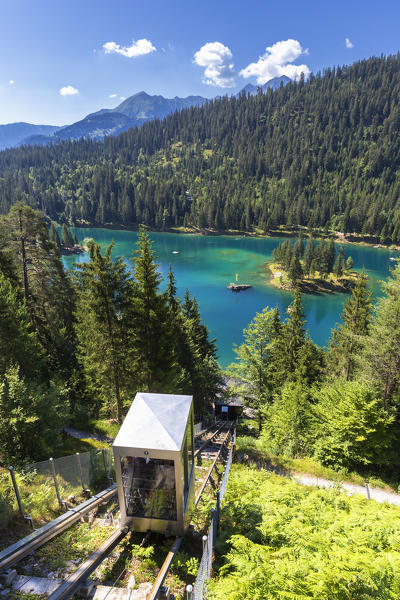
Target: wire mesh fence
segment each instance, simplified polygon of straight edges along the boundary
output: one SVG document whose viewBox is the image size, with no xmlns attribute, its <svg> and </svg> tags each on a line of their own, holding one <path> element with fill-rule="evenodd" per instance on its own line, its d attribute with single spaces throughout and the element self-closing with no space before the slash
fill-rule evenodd
<svg viewBox="0 0 400 600">
<path fill-rule="evenodd" d="M 5 527 L 18 510 L 24 519 L 45 522 L 51 520 L 61 510 L 66 510 L 69 502 L 81 502 L 87 497 L 108 487 L 115 477 L 112 448 L 92 449 L 87 452 L 44 461 L 31 464 L 16 473 L 10 466 L 9 473 L 5 472 L 1 473 L 0 518 L 0 528 Z"/>
<path fill-rule="evenodd" d="M 196 436 L 202 431 L 206 429 L 215 423 L 216 419 L 213 415 L 212 417 L 206 418 L 199 422 L 194 425 L 194 435 Z"/>
<path fill-rule="evenodd" d="M 212 514 L 211 523 L 207 535 L 203 539 L 203 552 L 199 567 L 198 573 L 195 581 L 193 585 L 193 590 L 191 593 L 190 600 L 205 600 L 207 597 L 207 582 L 211 576 L 214 551 L 215 543 L 218 531 L 220 512 L 220 503 L 225 494 L 229 476 L 229 473 L 232 462 L 234 448 L 235 434 L 232 439 L 233 443 L 230 449 L 219 491 L 219 499 L 215 509 L 212 509 Z"/>
</svg>

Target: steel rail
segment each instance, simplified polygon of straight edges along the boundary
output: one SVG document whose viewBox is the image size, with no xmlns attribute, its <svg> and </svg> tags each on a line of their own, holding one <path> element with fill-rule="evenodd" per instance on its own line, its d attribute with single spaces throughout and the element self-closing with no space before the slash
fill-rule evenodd
<svg viewBox="0 0 400 600">
<path fill-rule="evenodd" d="M 204 490 L 208 482 L 212 472 L 221 453 L 223 448 L 228 443 L 231 433 L 232 429 L 232 425 L 231 425 L 218 451 L 212 464 L 209 469 L 200 489 L 200 490 L 196 497 L 195 502 L 196 507 Z"/>
<path fill-rule="evenodd" d="M 183 537 L 177 537 L 162 566 L 153 585 L 151 592 L 147 596 L 147 600 L 155 600 L 157 597 L 161 587 L 167 575 L 172 562 L 174 558 L 180 547 Z"/>
<path fill-rule="evenodd" d="M 11 567 L 52 539 L 60 534 L 80 520 L 82 516 L 102 503 L 109 501 L 117 492 L 116 484 L 113 485 L 62 515 L 4 550 L 0 554 L 0 572 Z M 66 581 L 47 600 L 58 600 L 70 598 L 77 590 L 85 579 L 90 575 L 126 534 L 128 530 L 127 528 L 122 530 L 118 530 L 80 566 L 70 578 Z M 171 564 L 181 544 L 183 537 L 177 537 L 160 570 L 148 600 L 152 600 L 156 598 L 168 572 Z M 213 468 L 230 434 L 232 425 L 230 424 L 228 432 L 211 467 L 208 472 L 200 493 L 196 499 L 196 504 L 209 478 Z M 225 421 L 194 453 L 194 458 L 208 445 L 227 424 Z M 200 437 L 216 425 L 212 425 L 194 437 Z"/>
<path fill-rule="evenodd" d="M 122 540 L 128 532 L 130 528 L 126 527 L 116 531 L 94 552 L 82 564 L 67 580 L 63 582 L 55 592 L 48 596 L 48 600 L 66 600 L 72 597 L 78 590 L 82 584 L 97 567 Z"/>
<path fill-rule="evenodd" d="M 145 600 L 156 600 L 162 585 L 168 573 L 170 567 L 177 551 L 178 551 L 184 537 L 180 537 L 176 539 L 174 544 L 167 556 L 158 574 L 151 591 Z M 195 500 L 195 507 L 208 481 L 212 471 L 218 459 L 223 448 L 228 441 L 232 431 L 233 423 L 230 421 L 228 431 L 214 460 L 207 474 L 201 489 Z M 226 423 L 224 423 L 207 442 L 203 447 L 207 445 Z"/>
<path fill-rule="evenodd" d="M 86 501 L 65 513 L 56 519 L 47 524 L 0 552 L 0 571 L 4 570 L 13 566 L 21 560 L 55 537 L 63 532 L 79 520 L 85 514 L 104 502 L 108 502 L 117 492 L 116 483 Z"/>
<path fill-rule="evenodd" d="M 226 428 L 226 422 L 225 422 L 197 449 L 194 453 L 194 457 L 196 457 L 216 436 L 225 426 Z"/>
</svg>

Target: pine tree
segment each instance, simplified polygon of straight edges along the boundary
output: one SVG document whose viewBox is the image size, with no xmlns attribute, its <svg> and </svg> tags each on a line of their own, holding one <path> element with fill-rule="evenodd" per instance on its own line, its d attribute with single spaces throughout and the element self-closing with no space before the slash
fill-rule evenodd
<svg viewBox="0 0 400 600">
<path fill-rule="evenodd" d="M 12 282 L 0 272 L 0 376 L 4 374 L 11 365 L 18 365 L 20 375 L 41 380 L 46 378 L 46 368 L 43 350 L 32 327 L 26 306 L 19 291 Z"/>
<path fill-rule="evenodd" d="M 55 226 L 53 222 L 52 221 L 49 230 L 49 237 L 50 241 L 54 242 L 59 249 L 61 248 L 61 243 L 59 235 Z"/>
<path fill-rule="evenodd" d="M 156 262 L 151 240 L 147 233 L 142 230 L 138 236 L 137 248 L 133 257 L 134 262 L 133 277 L 130 283 L 131 289 L 130 316 L 130 334 L 133 345 L 131 360 L 136 369 L 139 389 L 150 392 L 173 392 L 177 389 L 181 375 L 180 368 L 176 361 L 173 343 L 173 326 L 170 322 L 167 301 L 165 295 L 159 292 L 161 277 Z"/>
<path fill-rule="evenodd" d="M 354 263 L 354 262 L 351 256 L 349 256 L 346 261 L 346 270 L 351 271 L 353 269 Z"/>
<path fill-rule="evenodd" d="M 174 274 L 171 265 L 169 265 L 168 278 L 168 282 L 165 294 L 167 299 L 168 307 L 172 315 L 176 315 L 178 311 L 179 306 L 179 302 L 176 296 L 177 289 L 176 286 L 176 282 Z"/>
<path fill-rule="evenodd" d="M 62 442 L 61 434 L 69 419 L 67 391 L 64 386 L 58 382 L 52 381 L 45 383 L 35 380 L 29 380 L 23 377 L 17 365 L 11 365 L 4 374 L 0 375 L 0 451 L 3 461 L 17 465 L 21 465 L 27 461 L 42 460 L 49 456 Z"/>
<path fill-rule="evenodd" d="M 297 240 L 294 246 L 294 247 L 293 251 L 295 256 L 299 259 L 303 258 L 304 250 L 304 243 L 303 234 L 301 231 L 299 237 Z"/>
<path fill-rule="evenodd" d="M 274 384 L 275 380 L 276 365 L 275 360 L 276 346 L 282 329 L 278 322 L 279 316 L 279 311 L 266 307 L 262 312 L 257 314 L 247 328 L 243 330 L 244 342 L 239 346 L 233 348 L 237 359 L 228 367 L 227 372 L 234 382 L 232 391 L 243 399 L 245 404 L 259 411 L 260 425 L 261 426 L 262 411 L 266 404 L 271 401 L 276 388 Z"/>
<path fill-rule="evenodd" d="M 311 265 L 312 262 L 314 257 L 314 240 L 311 236 L 307 242 L 305 249 L 304 254 L 303 268 L 304 272 L 307 276 L 310 275 Z"/>
<path fill-rule="evenodd" d="M 300 350 L 304 344 L 306 339 L 305 326 L 305 321 L 303 311 L 304 310 L 300 290 L 296 287 L 294 293 L 293 301 L 287 310 L 288 316 L 284 324 L 279 343 L 281 364 L 284 372 L 283 379 L 295 373 L 298 363 L 298 359 Z"/>
<path fill-rule="evenodd" d="M 367 278 L 363 273 L 357 277 L 355 286 L 350 297 L 345 304 L 341 318 L 342 322 L 332 332 L 332 337 L 328 349 L 328 375 L 337 376 L 341 376 L 347 381 L 353 378 L 356 371 L 357 362 L 364 340 L 368 343 L 368 335 L 371 318 L 371 292 L 368 287 Z"/>
<path fill-rule="evenodd" d="M 336 251 L 334 242 L 331 240 L 328 245 L 326 251 L 326 273 L 329 274 L 333 272 L 333 267 L 334 269 Z"/>
<path fill-rule="evenodd" d="M 291 283 L 294 288 L 297 282 L 301 278 L 303 274 L 301 264 L 298 257 L 294 254 L 291 260 L 290 267 L 288 272 L 288 276 Z"/>
<path fill-rule="evenodd" d="M 398 263 L 387 281 L 381 284 L 385 295 L 377 301 L 376 312 L 369 329 L 369 334 L 365 341 L 360 362 L 360 376 L 364 376 L 375 384 L 381 392 L 384 406 L 389 404 L 400 389 L 400 264 Z"/>
<path fill-rule="evenodd" d="M 184 392 L 193 394 L 196 418 L 201 418 L 210 411 L 211 404 L 222 391 L 223 382 L 221 370 L 217 362 L 215 340 L 209 340 L 207 328 L 201 321 L 196 298 L 191 299 L 187 290 L 182 308 L 179 312 L 177 321 L 178 329 L 176 352 L 179 364 L 183 370 L 183 376 L 182 387 Z"/>
<path fill-rule="evenodd" d="M 59 251 L 49 239 L 47 225 L 40 212 L 18 202 L 10 210 L 9 214 L 0 219 L 0 253 L 12 260 L 13 270 L 17 275 L 25 300 L 30 320 L 47 355 L 51 367 L 68 379 L 76 369 L 77 365 L 75 358 L 75 340 L 73 328 L 73 316 L 75 297 L 69 274 L 64 271 Z"/>
<path fill-rule="evenodd" d="M 344 252 L 342 247 L 340 247 L 338 255 L 336 261 L 334 269 L 334 272 L 337 277 L 342 277 L 346 263 L 346 260 Z"/>
<path fill-rule="evenodd" d="M 111 256 L 113 245 L 111 243 L 102 257 L 99 245 L 89 241 L 89 262 L 79 264 L 74 274 L 78 296 L 75 329 L 78 341 L 78 355 L 82 365 L 88 390 L 94 399 L 94 403 L 97 409 L 103 407 L 108 415 L 113 414 L 115 406 L 118 422 L 122 422 L 124 400 L 133 396 L 135 381 L 134 369 L 128 367 L 130 340 L 127 330 L 127 313 L 130 289 L 128 282 L 128 275 L 122 259 L 112 260 Z"/>
<path fill-rule="evenodd" d="M 68 248 L 70 248 L 74 246 L 74 240 L 72 235 L 69 229 L 65 223 L 62 226 L 61 236 L 62 244 L 62 245 Z"/>
</svg>

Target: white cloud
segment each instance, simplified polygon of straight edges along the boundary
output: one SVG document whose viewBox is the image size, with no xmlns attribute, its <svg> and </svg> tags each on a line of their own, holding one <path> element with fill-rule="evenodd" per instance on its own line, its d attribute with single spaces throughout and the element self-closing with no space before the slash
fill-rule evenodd
<svg viewBox="0 0 400 600">
<path fill-rule="evenodd" d="M 230 49 L 219 42 L 210 42 L 202 46 L 194 55 L 194 62 L 198 65 L 205 68 L 204 74 L 205 78 L 203 82 L 207 84 L 226 88 L 235 86 L 235 77 L 236 73 L 234 69 L 233 57 Z"/>
<path fill-rule="evenodd" d="M 127 47 L 121 46 L 115 42 L 106 42 L 103 46 L 105 53 L 117 53 L 122 55 L 128 58 L 135 58 L 139 56 L 148 54 L 152 52 L 156 51 L 156 49 L 150 40 L 144 38 L 136 41 L 132 41 L 131 46 Z"/>
<path fill-rule="evenodd" d="M 60 89 L 59 92 L 61 96 L 68 96 L 77 95 L 79 94 L 79 90 L 70 85 L 66 86 L 65 86 Z"/>
<path fill-rule="evenodd" d="M 122 97 L 124 96 L 120 97 L 120 100 L 123 101 L 127 98 L 126 97 Z"/>
<path fill-rule="evenodd" d="M 12 79 L 10 79 L 9 82 L 10 85 L 14 85 L 15 81 Z"/>
<path fill-rule="evenodd" d="M 346 48 L 349 48 L 350 49 L 354 47 L 354 45 L 348 37 L 346 37 L 345 40 L 345 44 Z"/>
<path fill-rule="evenodd" d="M 285 75 L 292 79 L 298 79 L 302 72 L 307 77 L 311 72 L 308 66 L 304 64 L 300 65 L 291 64 L 302 54 L 309 55 L 308 49 L 303 49 L 298 41 L 293 39 L 287 40 L 279 41 L 267 48 L 265 54 L 260 57 L 257 62 L 251 63 L 238 73 L 245 78 L 256 76 L 258 84 L 263 84 L 275 77 L 279 77 Z"/>
<path fill-rule="evenodd" d="M 116 98 L 117 96 L 117 94 L 113 93 L 111 94 L 109 94 L 109 98 Z"/>
</svg>

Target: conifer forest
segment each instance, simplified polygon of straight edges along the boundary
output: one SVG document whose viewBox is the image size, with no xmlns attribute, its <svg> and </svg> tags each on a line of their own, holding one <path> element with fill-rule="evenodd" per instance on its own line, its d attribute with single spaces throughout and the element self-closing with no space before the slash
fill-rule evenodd
<svg viewBox="0 0 400 600">
<path fill-rule="evenodd" d="M 400 242 L 399 180 L 400 154 L 398 131 L 400 120 L 398 100 L 400 89 L 400 55 L 363 60 L 350 66 L 333 68 L 256 96 L 224 97 L 145 124 L 102 142 L 86 141 L 67 141 L 45 146 L 25 146 L 0 153 L 0 212 L 5 214 L 16 201 L 22 201 L 33 208 L 43 210 L 52 220 L 74 224 L 111 224 L 138 227 L 141 223 L 159 230 L 180 226 L 250 231 L 256 228 L 267 232 L 281 225 L 297 225 L 372 235 L 384 242 Z"/>
<path fill-rule="evenodd" d="M 315 474 L 331 481 L 370 481 L 394 493 L 400 493 L 400 258 L 391 255 L 391 274 L 381 283 L 378 299 L 362 266 L 355 268 L 350 246 L 335 246 L 334 239 L 349 233 L 389 247 L 394 255 L 400 242 L 400 54 L 364 59 L 349 66 L 337 67 L 252 95 L 223 96 L 97 142 L 86 139 L 43 145 L 26 145 L 0 152 L 0 471 L 11 464 L 22 471 L 28 463 L 67 453 L 65 427 L 72 426 L 88 431 L 95 420 L 117 432 L 138 391 L 192 395 L 196 423 L 212 417 L 216 400 L 241 403 L 245 413 L 237 424 L 236 456 L 221 513 L 221 530 L 215 546 L 214 578 L 208 587 L 210 600 L 284 599 L 346 600 L 393 599 L 400 598 L 399 507 L 348 497 L 338 486 L 325 490 L 305 487 L 291 480 L 296 473 Z M 234 350 L 234 359 L 224 371 L 218 361 L 218 340 L 212 338 L 191 289 L 178 297 L 177 277 L 171 266 L 164 282 L 150 232 L 177 229 L 184 231 L 264 235 L 300 231 L 297 240 L 287 238 L 273 250 L 272 259 L 290 280 L 288 311 L 265 305 L 248 324 Z M 341 313 L 325 348 L 315 344 L 308 331 L 301 282 L 317 273 L 321 279 L 351 277 Z M 124 228 L 139 231 L 129 256 L 116 257 L 114 243 L 105 248 L 89 237 L 80 245 L 72 227 Z M 61 255 L 85 253 L 85 260 L 65 269 Z M 9 499 L 0 482 L 0 508 Z"/>
</svg>

